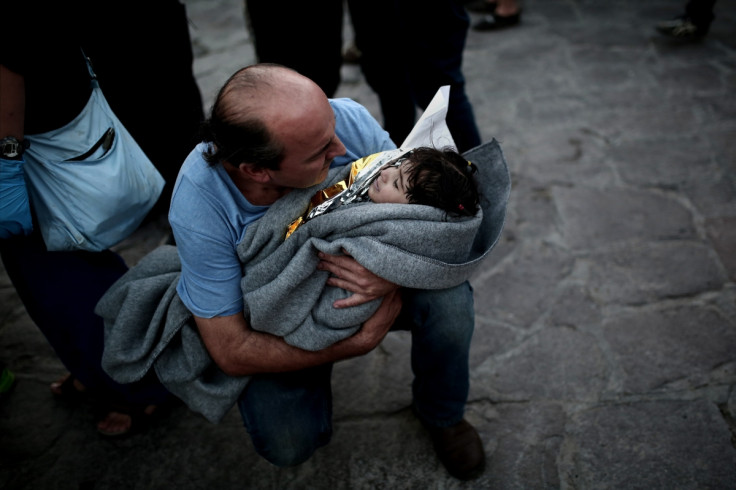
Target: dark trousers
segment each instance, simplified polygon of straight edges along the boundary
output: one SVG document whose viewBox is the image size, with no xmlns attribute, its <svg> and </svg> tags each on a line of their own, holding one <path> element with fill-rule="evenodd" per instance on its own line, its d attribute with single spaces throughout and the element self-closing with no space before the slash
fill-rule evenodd
<svg viewBox="0 0 736 490">
<path fill-rule="evenodd" d="M 446 122 L 460 152 L 476 147 L 481 142 L 472 107 L 465 91 L 465 80 L 462 70 L 462 60 L 469 23 L 469 18 L 461 0 L 347 0 L 355 33 L 355 43 L 362 53 L 361 67 L 368 83 L 379 97 L 384 120 L 384 127 L 399 146 L 414 126 L 417 107 L 425 109 L 441 85 L 450 85 L 450 99 Z"/>
<path fill-rule="evenodd" d="M 178 0 L 133 0 L 126 3 L 85 1 L 87 21 L 79 24 L 83 33 L 85 53 L 90 56 L 104 94 L 113 110 L 165 179 L 165 187 L 152 213 L 167 214 L 174 185 L 181 165 L 193 147 L 200 142 L 199 128 L 204 117 L 201 94 L 192 70 L 193 56 L 185 5 Z M 106 22 L 111 18 L 118 19 L 115 23 Z"/>
<path fill-rule="evenodd" d="M 44 335 L 61 361 L 72 375 L 89 389 L 109 401 L 134 405 L 158 404 L 165 400 L 168 393 L 153 375 L 139 382 L 123 385 L 112 380 L 101 368 L 101 359 L 103 351 L 104 330 L 102 318 L 93 313 L 95 306 L 107 289 L 127 271 L 127 266 L 118 255 L 108 250 L 101 252 L 76 251 L 48 252 L 38 231 L 34 231 L 30 236 L 0 240 L 0 256 L 11 280 L 29 315 Z"/>
<path fill-rule="evenodd" d="M 333 97 L 340 82 L 340 69 L 342 61 L 342 46 L 343 0 L 322 0 L 315 2 L 292 0 L 284 0 L 277 2 L 258 0 L 245 0 L 247 22 L 254 39 L 256 55 L 259 62 L 276 63 L 294 69 L 319 85 L 328 97 Z"/>
</svg>

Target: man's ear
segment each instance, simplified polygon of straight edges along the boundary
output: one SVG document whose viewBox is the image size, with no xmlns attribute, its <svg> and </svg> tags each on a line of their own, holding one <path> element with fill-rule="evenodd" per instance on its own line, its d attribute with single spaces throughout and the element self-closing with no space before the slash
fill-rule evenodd
<svg viewBox="0 0 736 490">
<path fill-rule="evenodd" d="M 240 172 L 244 174 L 249 180 L 260 183 L 268 183 L 270 180 L 270 174 L 268 170 L 262 167 L 258 167 L 251 164 L 245 163 L 241 163 L 238 168 Z"/>
</svg>

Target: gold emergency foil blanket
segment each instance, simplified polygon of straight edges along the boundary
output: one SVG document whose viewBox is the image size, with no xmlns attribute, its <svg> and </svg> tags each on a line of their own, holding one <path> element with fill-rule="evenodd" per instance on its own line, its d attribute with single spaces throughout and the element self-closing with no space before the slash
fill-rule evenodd
<svg viewBox="0 0 736 490">
<path fill-rule="evenodd" d="M 359 159 L 351 163 L 350 173 L 347 180 L 341 181 L 317 192 L 312 198 L 305 212 L 288 226 L 285 238 L 286 239 L 302 224 L 310 219 L 325 213 L 331 209 L 350 202 L 357 202 L 366 199 L 368 188 L 380 171 L 385 165 L 397 160 L 403 155 L 409 152 L 405 150 L 397 149 L 373 154 Z"/>
<path fill-rule="evenodd" d="M 285 238 L 288 238 L 305 220 L 310 211 L 316 207 L 322 204 L 329 199 L 345 191 L 349 187 L 345 180 L 343 180 L 325 189 L 318 191 L 312 198 L 306 211 L 289 225 Z M 353 177 L 352 170 L 351 172 L 351 181 Z"/>
</svg>

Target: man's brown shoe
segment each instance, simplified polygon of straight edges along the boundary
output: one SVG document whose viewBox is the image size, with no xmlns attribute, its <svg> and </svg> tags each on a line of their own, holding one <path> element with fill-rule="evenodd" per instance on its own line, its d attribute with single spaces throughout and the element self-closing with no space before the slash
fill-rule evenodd
<svg viewBox="0 0 736 490">
<path fill-rule="evenodd" d="M 440 460 L 451 475 L 461 480 L 470 480 L 481 475 L 485 466 L 485 455 L 482 442 L 475 428 L 464 419 L 452 426 L 443 428 L 429 428 L 435 450 Z"/>
</svg>

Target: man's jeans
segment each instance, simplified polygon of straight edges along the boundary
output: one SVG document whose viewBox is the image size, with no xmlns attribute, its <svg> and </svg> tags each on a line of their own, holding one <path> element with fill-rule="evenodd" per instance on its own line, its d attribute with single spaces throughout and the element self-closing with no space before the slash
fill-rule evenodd
<svg viewBox="0 0 736 490">
<path fill-rule="evenodd" d="M 411 364 L 415 377 L 413 385 L 414 409 L 422 421 L 429 426 L 442 427 L 453 425 L 462 419 L 469 388 L 468 356 L 474 325 L 474 315 L 472 289 L 467 282 L 454 288 L 443 290 L 402 290 L 403 308 L 392 330 L 412 330 Z M 332 397 L 330 380 L 332 364 L 295 372 L 258 375 L 253 377 L 238 402 L 243 420 L 258 453 L 275 465 L 288 466 L 304 462 L 320 447 L 328 443 L 332 433 Z"/>
</svg>

